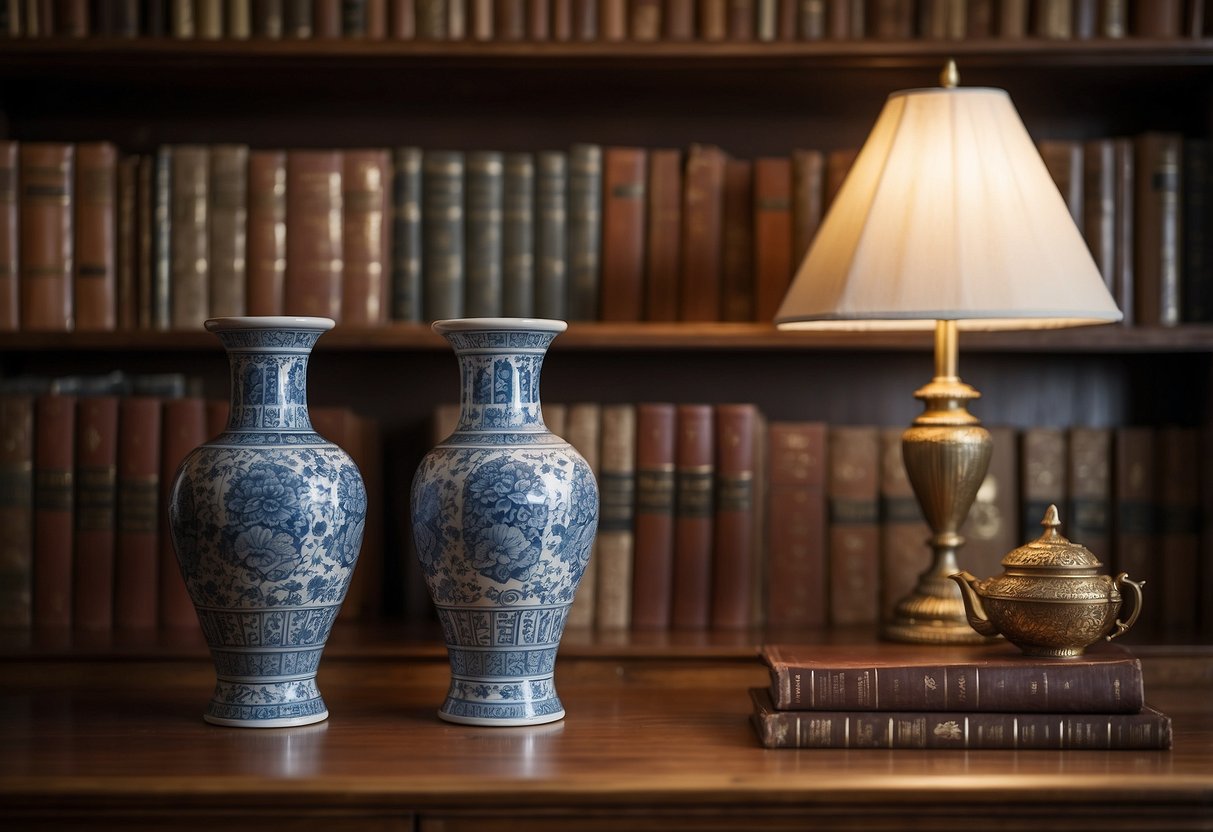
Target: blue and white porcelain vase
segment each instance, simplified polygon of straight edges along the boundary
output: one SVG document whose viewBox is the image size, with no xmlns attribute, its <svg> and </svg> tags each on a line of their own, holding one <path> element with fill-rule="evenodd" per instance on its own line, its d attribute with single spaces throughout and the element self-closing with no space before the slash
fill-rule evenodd
<svg viewBox="0 0 1213 832">
<path fill-rule="evenodd" d="M 319 722 L 329 714 L 314 680 L 322 652 L 348 588 L 364 533 L 367 497 L 360 473 L 348 454 L 313 431 L 306 398 L 308 357 L 319 336 L 334 325 L 325 318 L 254 317 L 210 319 L 205 325 L 226 347 L 231 370 L 231 403 L 227 429 L 186 456 L 172 485 L 168 506 L 170 530 L 179 565 L 213 657 L 218 681 L 204 717 L 210 723 L 241 727 L 283 727 Z"/>
<path fill-rule="evenodd" d="M 543 420 L 539 392 L 540 372 L 548 345 L 567 326 L 563 321 L 488 318 L 440 321 L 433 324 L 457 352 L 461 375 L 461 413 L 456 431 L 425 456 L 415 476 L 411 494 L 412 526 L 421 567 L 443 628 L 451 668 L 450 688 L 438 716 L 451 722 L 489 726 L 533 725 L 562 719 L 565 711 L 554 687 L 555 658 L 570 605 L 588 562 L 598 518 L 598 488 L 591 469 L 569 443 L 549 432 Z"/>
</svg>

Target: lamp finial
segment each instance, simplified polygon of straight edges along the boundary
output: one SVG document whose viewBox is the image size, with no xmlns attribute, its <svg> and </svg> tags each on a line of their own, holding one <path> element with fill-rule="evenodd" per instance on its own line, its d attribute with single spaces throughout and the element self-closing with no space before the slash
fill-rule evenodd
<svg viewBox="0 0 1213 832">
<path fill-rule="evenodd" d="M 940 83 L 942 87 L 949 89 L 957 87 L 959 83 L 959 73 L 954 59 L 949 58 L 945 66 L 940 75 Z"/>
</svg>

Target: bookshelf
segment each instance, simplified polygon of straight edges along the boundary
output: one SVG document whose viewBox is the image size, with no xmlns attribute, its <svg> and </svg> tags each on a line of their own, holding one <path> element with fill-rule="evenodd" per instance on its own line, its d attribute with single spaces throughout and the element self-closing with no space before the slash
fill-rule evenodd
<svg viewBox="0 0 1213 832">
<path fill-rule="evenodd" d="M 1008 90 L 1035 138 L 1077 138 L 1167 130 L 1206 137 L 1213 105 L 1213 39 L 1192 39 L 771 42 L 767 43 L 504 43 L 314 40 L 189 41 L 49 38 L 4 40 L 0 49 L 0 137 L 24 141 L 111 140 L 125 152 L 151 152 L 160 144 L 240 141 L 255 147 L 421 146 L 428 148 L 530 150 L 579 142 L 681 148 L 706 140 L 744 157 L 788 153 L 793 147 L 838 148 L 860 144 L 889 91 L 933 83 L 944 58 L 957 58 L 964 85 L 996 85 Z M 772 419 L 820 419 L 832 423 L 907 425 L 919 408 L 910 393 L 930 373 L 930 335 L 782 333 L 765 324 L 575 322 L 554 344 L 544 375 L 545 401 L 753 401 Z M 961 335 L 962 372 L 984 395 L 973 410 L 987 423 L 1025 428 L 1040 424 L 1104 426 L 1183 424 L 1213 432 L 1213 325 L 1187 324 L 1176 327 L 1106 327 L 1085 331 Z M 341 327 L 322 338 L 312 363 L 312 402 L 349 405 L 377 420 L 384 434 L 385 506 L 404 506 L 412 471 L 426 446 L 432 406 L 456 398 L 455 363 L 443 342 L 423 325 L 398 323 L 373 329 Z M 0 376 L 108 371 L 167 372 L 189 365 L 210 398 L 226 396 L 227 368 L 217 341 L 203 332 L 0 333 Z M 401 512 L 389 512 L 386 617 L 401 612 L 399 584 L 409 528 Z M 1201 560 L 1213 564 L 1213 533 L 1205 529 Z M 427 396 L 398 395 L 401 380 Z M 1213 476 L 1205 470 L 1205 506 Z"/>
</svg>

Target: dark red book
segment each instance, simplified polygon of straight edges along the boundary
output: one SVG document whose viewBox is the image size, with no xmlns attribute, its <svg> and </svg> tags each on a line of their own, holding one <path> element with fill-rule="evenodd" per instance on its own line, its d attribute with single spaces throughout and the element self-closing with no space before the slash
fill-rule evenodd
<svg viewBox="0 0 1213 832">
<path fill-rule="evenodd" d="M 695 36 L 695 0 L 667 0 L 664 6 L 664 16 L 663 29 L 666 41 L 686 41 L 693 40 Z"/>
<path fill-rule="evenodd" d="M 830 429 L 828 459 L 829 549 L 828 564 L 830 609 L 830 623 L 835 626 L 875 624 L 878 620 L 879 486 L 878 429 L 866 426 L 835 426 Z"/>
<path fill-rule="evenodd" d="M 754 164 L 754 265 L 756 302 L 755 315 L 758 321 L 772 321 L 790 284 L 793 266 L 791 261 L 793 242 L 791 199 L 792 170 L 789 158 L 760 158 Z"/>
<path fill-rule="evenodd" d="M 73 575 L 73 536 L 76 404 L 76 396 L 48 394 L 39 396 L 35 403 L 34 488 L 33 624 L 38 628 L 65 628 L 71 626 Z"/>
<path fill-rule="evenodd" d="M 768 431 L 769 484 L 768 489 L 768 574 L 767 623 L 772 628 L 823 628 L 827 622 L 826 541 L 826 504 L 827 428 L 823 422 L 771 422 Z"/>
<path fill-rule="evenodd" d="M 754 319 L 755 298 L 754 275 L 754 208 L 753 165 L 750 160 L 728 158 L 725 169 L 721 254 L 722 290 L 722 319 L 726 321 L 750 321 Z"/>
<path fill-rule="evenodd" d="M 138 175 L 140 156 L 128 155 L 119 160 L 118 169 L 116 205 L 116 328 L 122 331 L 129 331 L 138 328 L 139 302 L 138 272 L 140 255 L 139 248 Z"/>
<path fill-rule="evenodd" d="M 1180 37 L 1183 26 L 1183 15 L 1185 3 L 1181 0 L 1148 0 L 1144 2 L 1139 1 L 1131 4 L 1132 12 L 1132 34 L 1140 38 L 1173 39 Z"/>
<path fill-rule="evenodd" d="M 79 399 L 76 423 L 76 466 L 75 525 L 73 571 L 73 624 L 77 629 L 106 630 L 113 628 L 113 616 L 115 544 L 115 510 L 117 483 L 117 453 L 119 402 L 118 396 L 98 396 Z"/>
<path fill-rule="evenodd" d="M 287 254 L 284 296 L 284 313 L 289 315 L 316 316 L 340 320 L 342 293 L 342 153 L 338 151 L 316 151 L 292 150 L 287 153 Z"/>
<path fill-rule="evenodd" d="M 1113 554 L 1110 560 L 1099 559 L 1108 564 L 1110 573 L 1126 572 L 1132 580 L 1145 583 L 1148 597 L 1154 596 L 1151 587 L 1162 587 L 1162 560 L 1159 556 L 1157 510 L 1157 482 L 1158 454 L 1155 429 L 1148 427 L 1120 427 L 1115 430 L 1113 456 Z M 1155 640 L 1160 636 L 1163 605 L 1146 602 L 1133 629 L 1126 637 L 1141 641 Z"/>
<path fill-rule="evenodd" d="M 519 41 L 526 38 L 526 5 L 525 0 L 494 0 L 494 39 L 500 41 Z"/>
<path fill-rule="evenodd" d="M 704 629 L 710 624 L 713 532 L 715 454 L 714 450 L 714 416 L 712 406 L 704 404 L 682 404 L 677 406 L 676 426 L 674 563 L 671 626 L 676 629 Z"/>
<path fill-rule="evenodd" d="M 670 626 L 673 570 L 676 412 L 674 404 L 642 403 L 637 406 L 636 441 L 636 472 L 635 535 L 632 604 L 632 627 L 638 629 L 663 629 Z"/>
<path fill-rule="evenodd" d="M 167 510 L 169 495 L 181 463 L 190 452 L 207 440 L 205 406 L 203 399 L 191 397 L 165 401 L 162 417 L 161 472 L 161 494 L 162 514 Z M 161 627 L 171 629 L 193 628 L 198 626 L 197 618 L 182 577 L 170 535 L 165 526 L 165 533 L 161 535 L 159 577 L 159 615 Z"/>
<path fill-rule="evenodd" d="M 14 141 L 0 141 L 0 331 L 17 331 L 20 325 L 19 259 L 19 225 L 18 220 L 20 212 L 18 194 L 18 143 Z"/>
<path fill-rule="evenodd" d="M 343 323 L 356 326 L 376 326 L 384 324 L 388 319 L 390 260 L 388 232 L 391 169 L 390 153 L 385 149 L 344 150 L 342 185 L 343 227 L 343 265 L 341 313 Z"/>
<path fill-rule="evenodd" d="M 754 569 L 755 475 L 755 455 L 754 440 L 758 412 L 754 404 L 723 404 L 715 406 L 715 488 L 711 593 L 711 627 L 716 628 L 744 628 L 752 623 L 752 589 Z"/>
<path fill-rule="evenodd" d="M 31 623 L 31 597 L 33 574 L 34 406 L 33 396 L 21 394 L 2 394 L 0 398 L 0 526 L 4 531 L 0 538 L 0 628 L 28 628 Z"/>
<path fill-rule="evenodd" d="M 76 148 L 75 185 L 73 197 L 75 328 L 81 331 L 108 331 L 116 328 L 116 183 L 117 153 L 112 143 L 80 143 Z"/>
<path fill-rule="evenodd" d="M 600 316 L 602 321 L 640 321 L 643 316 L 646 214 L 647 150 L 639 148 L 608 147 L 604 151 L 603 206 L 601 268 L 601 297 Z"/>
<path fill-rule="evenodd" d="M 21 326 L 22 330 L 69 331 L 74 326 L 72 197 L 73 191 L 75 149 L 72 145 L 57 143 L 21 143 L 20 148 L 19 200 L 20 206 L 19 237 Z"/>
<path fill-rule="evenodd" d="M 162 401 L 153 397 L 126 397 L 120 402 L 117 468 L 117 505 L 114 588 L 114 625 L 116 629 L 151 630 L 158 626 L 159 574 L 160 570 L 159 537 L 161 530 L 160 491 Z"/>
<path fill-rule="evenodd" d="M 652 321 L 678 321 L 679 285 L 681 254 L 682 190 L 682 164 L 681 151 L 672 149 L 654 149 L 649 154 L 645 291 L 645 319 Z"/>
<path fill-rule="evenodd" d="M 249 152 L 247 239 L 247 314 L 258 316 L 282 315 L 286 257 L 286 152 L 279 150 L 254 150 Z"/>
<path fill-rule="evenodd" d="M 799 149 L 792 152 L 792 208 L 793 230 L 792 267 L 794 273 L 806 255 L 824 215 L 825 181 L 825 158 L 822 151 Z"/>
<path fill-rule="evenodd" d="M 715 321 L 720 320 L 722 231 L 725 155 L 717 146 L 693 145 L 688 154 L 684 182 L 682 257 L 680 288 L 681 319 L 688 321 Z"/>
</svg>

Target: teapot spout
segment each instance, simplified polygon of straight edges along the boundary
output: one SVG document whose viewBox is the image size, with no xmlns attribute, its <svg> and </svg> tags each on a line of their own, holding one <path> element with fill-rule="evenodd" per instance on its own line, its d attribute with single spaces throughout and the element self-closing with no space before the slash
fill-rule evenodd
<svg viewBox="0 0 1213 832">
<path fill-rule="evenodd" d="M 998 631 L 989 619 L 984 609 L 977 587 L 980 580 L 965 570 L 948 576 L 952 580 L 960 587 L 962 600 L 965 608 L 967 620 L 972 628 L 982 636 L 993 637 L 999 635 Z"/>
</svg>

